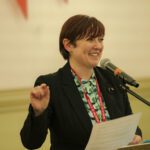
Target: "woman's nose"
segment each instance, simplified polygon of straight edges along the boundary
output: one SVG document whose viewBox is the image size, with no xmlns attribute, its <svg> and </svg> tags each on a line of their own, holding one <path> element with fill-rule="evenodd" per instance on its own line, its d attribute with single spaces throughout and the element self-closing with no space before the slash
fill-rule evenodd
<svg viewBox="0 0 150 150">
<path fill-rule="evenodd" d="M 95 48 L 99 49 L 103 49 L 103 41 L 95 40 L 94 47 Z"/>
</svg>

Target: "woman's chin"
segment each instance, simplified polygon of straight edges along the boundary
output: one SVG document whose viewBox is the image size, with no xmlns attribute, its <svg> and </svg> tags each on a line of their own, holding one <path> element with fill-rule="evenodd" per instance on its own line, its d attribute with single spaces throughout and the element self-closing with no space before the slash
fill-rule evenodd
<svg viewBox="0 0 150 150">
<path fill-rule="evenodd" d="M 96 63 L 92 63 L 91 65 L 93 68 L 97 66 L 99 62 L 94 62 Z"/>
</svg>

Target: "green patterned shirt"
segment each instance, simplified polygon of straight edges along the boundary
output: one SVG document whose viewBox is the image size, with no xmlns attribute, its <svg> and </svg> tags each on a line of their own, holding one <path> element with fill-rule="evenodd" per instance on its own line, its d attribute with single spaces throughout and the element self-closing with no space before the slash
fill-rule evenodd
<svg viewBox="0 0 150 150">
<path fill-rule="evenodd" d="M 84 103 L 84 105 L 91 119 L 92 123 L 96 123 L 96 121 L 91 111 L 86 99 L 85 98 L 84 93 L 82 87 L 84 88 L 87 93 L 87 94 L 89 97 L 93 106 L 95 109 L 96 113 L 97 113 L 101 123 L 102 121 L 102 116 L 100 108 L 100 104 L 98 96 L 97 88 L 96 83 L 96 79 L 94 71 L 90 79 L 88 80 L 81 79 L 83 80 L 81 80 L 82 84 L 81 86 L 79 79 L 78 81 L 78 78 L 74 72 L 72 70 L 73 77 L 74 75 L 74 80 L 79 92 Z M 105 103 L 104 99 L 102 96 L 104 108 L 105 112 L 106 120 L 110 120 L 110 117 L 107 109 Z"/>
</svg>

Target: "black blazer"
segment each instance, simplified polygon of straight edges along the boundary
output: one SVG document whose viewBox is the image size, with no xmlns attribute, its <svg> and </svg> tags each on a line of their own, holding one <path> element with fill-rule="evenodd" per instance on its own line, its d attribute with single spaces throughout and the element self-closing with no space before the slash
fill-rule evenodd
<svg viewBox="0 0 150 150">
<path fill-rule="evenodd" d="M 29 108 L 29 113 L 26 119 L 23 127 L 20 133 L 22 142 L 25 147 L 29 149 L 33 149 L 38 148 L 42 145 L 45 140 L 47 133 L 47 129 L 50 128 L 51 150 L 84 150 L 89 139 L 92 127 L 92 124 L 89 116 L 84 106 L 83 100 L 81 99 L 80 94 L 75 84 L 70 68 L 69 63 L 67 63 L 64 67 L 60 69 L 55 73 L 41 76 L 36 80 L 35 85 L 36 86 L 42 83 L 46 83 L 50 88 L 50 93 L 51 97 L 50 102 L 48 107 L 42 115 L 35 117 L 31 105 Z M 128 100 L 127 93 L 121 88 L 121 84 L 120 80 L 115 77 L 107 71 L 97 66 L 94 70 L 103 96 L 111 119 L 113 119 L 128 115 L 132 113 L 130 105 Z M 136 134 L 141 135 L 141 129 L 137 128 Z"/>
</svg>

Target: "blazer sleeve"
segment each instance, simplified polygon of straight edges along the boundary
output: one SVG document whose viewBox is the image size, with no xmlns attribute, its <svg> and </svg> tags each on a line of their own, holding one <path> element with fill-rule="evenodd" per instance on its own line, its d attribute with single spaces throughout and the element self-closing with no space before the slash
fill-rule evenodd
<svg viewBox="0 0 150 150">
<path fill-rule="evenodd" d="M 52 115 L 52 110 L 50 106 L 48 106 L 48 107 L 40 116 L 36 117 L 34 116 L 34 112 L 32 107 L 30 104 L 29 108 L 29 112 L 27 117 L 24 123 L 23 127 L 20 132 L 21 139 L 23 146 L 29 149 L 35 149 L 41 147 L 46 138 L 47 132 L 48 126 L 49 128 L 50 119 Z M 41 85 L 39 84 L 45 83 L 42 76 L 40 76 L 36 81 L 34 86 Z"/>
<path fill-rule="evenodd" d="M 126 108 L 125 112 L 126 110 L 126 115 L 129 115 L 133 113 L 130 105 L 129 99 L 126 92 L 124 94 L 125 104 Z M 135 134 L 141 136 L 142 138 L 142 132 L 140 128 L 138 126 L 135 133 Z"/>
</svg>

